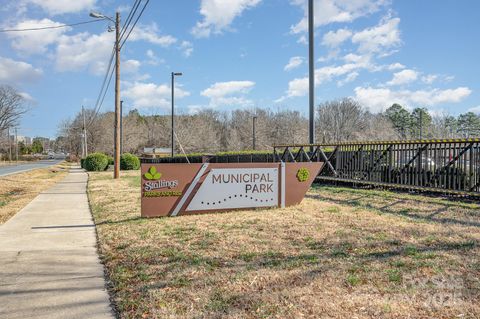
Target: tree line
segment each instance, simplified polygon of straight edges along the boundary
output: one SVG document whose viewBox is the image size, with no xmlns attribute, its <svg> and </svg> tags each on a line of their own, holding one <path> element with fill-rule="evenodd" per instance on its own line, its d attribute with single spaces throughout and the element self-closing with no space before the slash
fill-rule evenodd
<svg viewBox="0 0 480 319">
<path fill-rule="evenodd" d="M 370 112 L 351 97 L 338 100 L 324 102 L 316 107 L 316 135 L 317 143 L 331 143 L 349 141 L 433 138 L 480 137 L 480 116 L 470 112 L 457 116 L 432 114 L 425 108 L 416 108 L 411 111 L 398 104 L 393 104 L 384 113 L 375 114 Z M 213 153 L 221 151 L 234 151 L 251 150 L 253 146 L 253 118 L 256 117 L 256 130 L 255 134 L 257 150 L 270 150 L 273 144 L 300 144 L 308 142 L 308 119 L 298 111 L 283 109 L 274 110 L 265 108 L 258 108 L 254 110 L 238 109 L 230 112 L 214 110 L 203 110 L 195 114 L 185 114 L 175 115 L 176 152 L 195 153 Z M 171 119 L 169 115 L 142 115 L 135 109 L 122 116 L 123 152 L 141 153 L 144 147 L 169 147 L 171 142 Z M 89 152 L 98 152 L 113 153 L 114 128 L 114 113 L 110 112 L 96 114 L 91 110 L 86 110 L 85 116 L 87 120 L 87 143 Z M 59 128 L 57 144 L 70 153 L 80 156 L 82 152 L 83 116 L 80 111 L 74 118 L 63 122 Z"/>
</svg>

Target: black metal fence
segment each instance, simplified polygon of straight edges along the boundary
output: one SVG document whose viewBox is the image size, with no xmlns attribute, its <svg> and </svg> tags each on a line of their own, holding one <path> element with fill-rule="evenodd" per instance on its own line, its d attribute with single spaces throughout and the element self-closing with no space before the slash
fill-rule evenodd
<svg viewBox="0 0 480 319">
<path fill-rule="evenodd" d="M 448 140 L 426 140 L 340 143 L 336 144 L 290 145 L 274 145 L 274 157 L 276 161 L 298 162 L 307 161 L 321 161 L 325 163 L 317 179 L 414 189 L 432 191 L 439 191 L 480 196 L 480 139 L 450 139 Z"/>
</svg>

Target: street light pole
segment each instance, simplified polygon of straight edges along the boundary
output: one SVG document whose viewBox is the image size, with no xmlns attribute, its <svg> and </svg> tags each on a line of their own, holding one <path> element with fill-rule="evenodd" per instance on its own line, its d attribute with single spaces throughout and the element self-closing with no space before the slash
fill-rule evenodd
<svg viewBox="0 0 480 319">
<path fill-rule="evenodd" d="M 18 140 L 17 129 L 15 126 L 15 148 L 16 160 L 18 163 Z"/>
<path fill-rule="evenodd" d="M 10 127 L 8 127 L 7 130 L 8 139 L 9 147 L 9 162 L 13 161 L 12 160 L 12 146 L 10 134 Z"/>
<path fill-rule="evenodd" d="M 315 83 L 314 74 L 314 7 L 313 0 L 309 0 L 308 5 L 308 22 L 309 44 L 309 144 L 315 144 L 315 133 L 314 110 L 314 87 Z M 311 152 L 313 149 L 311 146 Z"/>
<path fill-rule="evenodd" d="M 120 49 L 119 45 L 120 29 L 120 13 L 116 11 L 115 26 L 116 39 L 115 42 L 115 54 L 116 58 L 115 69 L 115 143 L 114 166 L 114 178 L 118 180 L 120 173 L 120 111 Z"/>
<path fill-rule="evenodd" d="M 257 149 L 256 148 L 256 121 L 257 117 L 255 114 L 253 117 L 253 143 L 252 147 L 253 145 L 253 150 Z"/>
<path fill-rule="evenodd" d="M 83 105 L 82 106 L 83 124 L 83 147 L 82 151 L 84 156 L 84 158 L 88 156 L 87 140 L 86 125 L 85 113 Z"/>
<path fill-rule="evenodd" d="M 180 72 L 171 72 L 171 156 L 173 159 L 174 155 L 174 144 L 175 146 L 174 139 L 174 77 L 176 76 L 180 76 L 183 74 Z"/>
</svg>

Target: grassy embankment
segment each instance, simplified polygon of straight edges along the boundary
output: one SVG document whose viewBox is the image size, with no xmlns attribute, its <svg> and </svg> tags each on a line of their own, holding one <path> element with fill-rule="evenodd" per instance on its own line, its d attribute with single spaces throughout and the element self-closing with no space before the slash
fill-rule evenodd
<svg viewBox="0 0 480 319">
<path fill-rule="evenodd" d="M 0 224 L 3 224 L 31 201 L 41 192 L 45 190 L 61 179 L 66 176 L 68 169 L 68 164 L 60 164 L 50 168 L 43 168 L 17 174 L 0 177 Z"/>
<path fill-rule="evenodd" d="M 313 188 L 302 203 L 296 207 L 169 218 L 140 219 L 140 177 L 138 172 L 122 172 L 122 180 L 112 182 L 110 173 L 90 173 L 89 196 L 98 230 L 102 258 L 105 263 L 116 305 L 122 318 L 298 318 L 478 318 L 480 314 L 480 208 L 478 203 L 456 202 L 435 198 L 389 192 L 330 187 Z"/>
</svg>

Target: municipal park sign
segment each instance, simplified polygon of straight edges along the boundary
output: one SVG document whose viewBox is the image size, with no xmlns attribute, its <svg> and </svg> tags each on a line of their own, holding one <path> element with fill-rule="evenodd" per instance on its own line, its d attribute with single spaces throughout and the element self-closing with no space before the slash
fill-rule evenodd
<svg viewBox="0 0 480 319">
<path fill-rule="evenodd" d="M 324 163 L 319 162 L 301 163 L 280 163 L 225 163 L 181 164 L 141 164 L 141 213 L 142 217 L 172 216 L 219 211 L 226 211 L 239 209 L 275 207 L 283 207 L 300 203 Z"/>
</svg>

